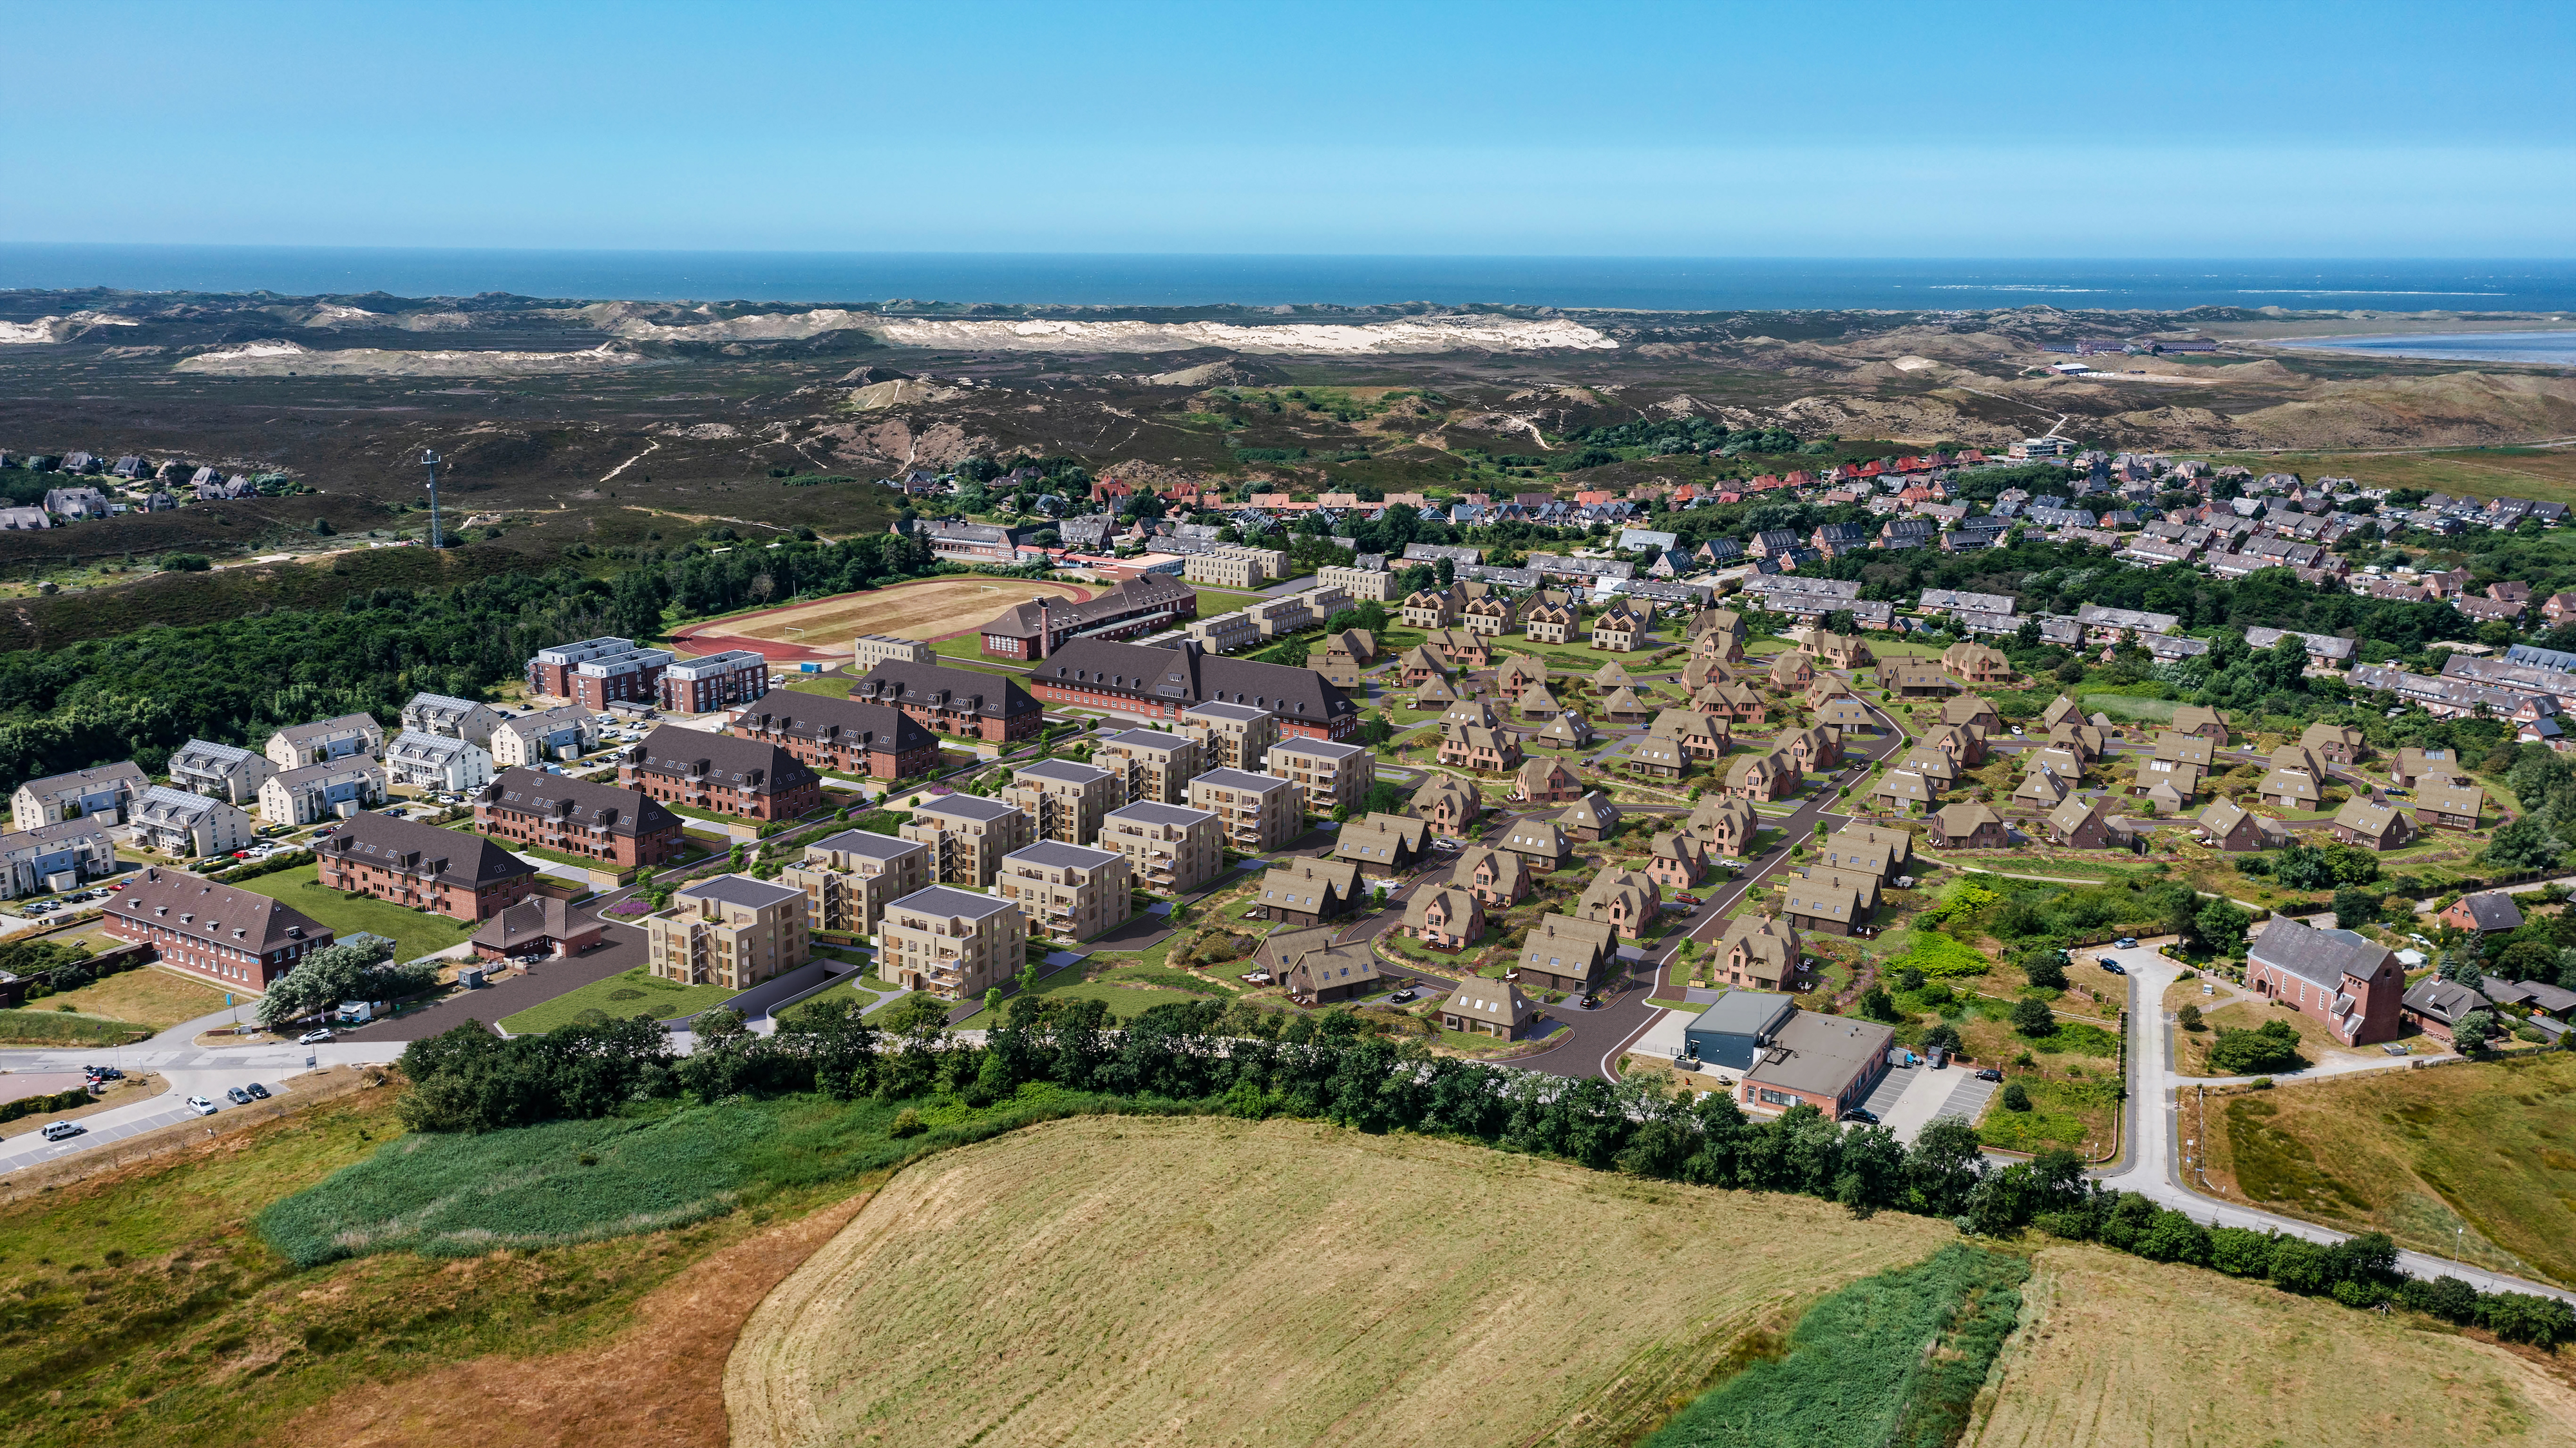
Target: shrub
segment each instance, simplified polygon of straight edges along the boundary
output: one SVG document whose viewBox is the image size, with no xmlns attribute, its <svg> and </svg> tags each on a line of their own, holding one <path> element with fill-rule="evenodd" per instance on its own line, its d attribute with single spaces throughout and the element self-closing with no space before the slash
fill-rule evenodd
<svg viewBox="0 0 2576 1448">
<path fill-rule="evenodd" d="M 2026 997 L 2016 1002 L 2011 1009 L 2009 1019 L 2015 1030 L 2024 1037 L 2039 1037 L 2055 1033 L 2058 1024 L 2046 1001 Z"/>
<path fill-rule="evenodd" d="M 2206 1029 L 2199 1006 L 2195 1003 L 2185 1003 L 2177 1013 L 2177 1021 L 2185 1030 L 2197 1032 Z"/>
<path fill-rule="evenodd" d="M 2213 1070 L 2227 1075 L 2253 1075 L 2296 1069 L 2301 1063 L 2298 1032 L 2285 1021 L 2274 1020 L 2256 1029 L 2221 1029 L 2209 1052 L 2208 1063 Z"/>
<path fill-rule="evenodd" d="M 2031 1101 L 2026 1087 L 2019 1080 L 2005 1083 L 2001 1096 L 2001 1104 L 2005 1110 L 2017 1112 L 2028 1112 L 2031 1108 Z"/>
</svg>

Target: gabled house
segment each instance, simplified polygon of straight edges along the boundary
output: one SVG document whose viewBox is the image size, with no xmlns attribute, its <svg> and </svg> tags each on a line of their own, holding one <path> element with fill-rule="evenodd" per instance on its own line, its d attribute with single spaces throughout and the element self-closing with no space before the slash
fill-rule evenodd
<svg viewBox="0 0 2576 1448">
<path fill-rule="evenodd" d="M 1463 951 L 1481 938 L 1486 927 L 1481 903 L 1472 892 L 1454 887 L 1419 892 L 1406 908 L 1403 931 L 1432 949 L 1450 952 Z"/>
<path fill-rule="evenodd" d="M 1375 956 L 1364 941 L 1342 946 L 1333 943 L 1334 927 L 1321 927 L 1267 936 L 1254 959 L 1300 1005 L 1315 1006 L 1357 998 L 1377 991 L 1383 978 Z"/>
<path fill-rule="evenodd" d="M 1579 799 L 1586 788 L 1570 767 L 1561 759 L 1548 756 L 1533 756 L 1524 761 L 1515 777 L 1513 794 L 1515 799 L 1532 804 L 1554 804 Z"/>
<path fill-rule="evenodd" d="M 1578 910 L 1582 917 L 1611 925 L 1622 935 L 1632 939 L 1642 938 L 1645 928 L 1653 921 L 1660 907 L 1660 892 L 1653 879 L 1639 872 L 1607 868 L 1595 877 L 1579 899 Z"/>
<path fill-rule="evenodd" d="M 2208 806 L 2197 819 L 2197 828 L 2209 848 L 2232 853 L 2239 853 L 2288 843 L 2288 831 L 2279 822 L 2255 815 L 2231 801 L 2219 800 Z"/>
<path fill-rule="evenodd" d="M 1547 674 L 1544 668 L 1521 655 L 1512 655 L 1497 669 L 1494 692 L 1506 702 L 1518 704 L 1532 688 L 1545 689 Z"/>
<path fill-rule="evenodd" d="M 2197 705 L 2179 705 L 2171 721 L 2172 728 L 2181 732 L 2199 735 L 2215 745 L 2224 746 L 2230 731 L 2226 717 L 2217 710 Z M 2072 700 L 2060 700 L 2073 709 Z M 2047 722 L 2057 722 L 2052 718 Z"/>
<path fill-rule="evenodd" d="M 1616 805 L 1604 794 L 1593 792 L 1586 794 L 1559 816 L 1559 823 L 1571 837 L 1586 842 L 1598 842 L 1610 836 L 1619 826 L 1622 816 Z"/>
<path fill-rule="evenodd" d="M 1263 889 L 1257 905 L 1269 920 L 1289 923 L 1292 928 L 1309 928 L 1350 913 L 1366 892 L 1358 863 L 1345 859 L 1319 859 L 1299 857 L 1273 866 L 1263 877 Z"/>
<path fill-rule="evenodd" d="M 1530 685 L 1521 692 L 1517 706 L 1520 718 L 1525 722 L 1539 722 L 1555 717 L 1564 711 L 1564 706 L 1543 683 Z"/>
<path fill-rule="evenodd" d="M 2299 741 L 2299 746 L 2329 764 L 2349 766 L 2358 762 L 2366 751 L 2366 742 L 2362 731 L 2355 726 L 2331 724 L 2321 721 L 2307 726 Z"/>
<path fill-rule="evenodd" d="M 1523 622 L 1524 634 L 1534 642 L 1567 645 L 1581 625 L 1581 610 L 1574 604 L 1542 601 L 1532 605 Z"/>
<path fill-rule="evenodd" d="M 2104 810 L 2101 797 L 2078 796 L 2070 796 L 2046 817 L 2042 830 L 2049 842 L 2062 848 L 2083 849 L 2111 848 L 2124 842 L 2115 832 Z"/>
<path fill-rule="evenodd" d="M 2493 1002 L 2485 995 L 2455 981 L 2429 976 L 2406 991 L 2400 998 L 2402 1023 L 2416 1027 L 2430 1037 L 2456 1049 L 2458 1023 L 2472 1011 L 2491 1010 Z"/>
<path fill-rule="evenodd" d="M 2015 676 L 2009 661 L 2000 651 L 1972 641 L 1961 641 L 1950 646 L 1941 657 L 1941 668 L 1970 687 L 2007 686 Z"/>
<path fill-rule="evenodd" d="M 1529 928 L 1511 974 L 1527 989 L 1572 992 L 1587 990 L 1600 979 L 1617 952 L 1617 927 L 1607 922 L 1550 912 Z"/>
<path fill-rule="evenodd" d="M 1438 751 L 1438 761 L 1445 766 L 1488 772 L 1506 772 L 1517 769 L 1523 757 L 1518 736 L 1510 731 L 1472 726 L 1452 726 L 1446 730 Z"/>
<path fill-rule="evenodd" d="M 1769 992 L 1794 991 L 1801 969 L 1802 953 L 1794 925 L 1768 914 L 1740 917 L 1731 924 L 1720 943 L 1711 969 L 1732 989 Z"/>
<path fill-rule="evenodd" d="M 1687 890 L 1700 882 L 1708 868 L 1705 847 L 1696 835 L 1686 830 L 1660 833 L 1653 838 L 1645 874 L 1663 889 L 1678 892 Z"/>
<path fill-rule="evenodd" d="M 1637 650 L 1648 641 L 1649 625 L 1647 620 L 1632 611 L 1624 603 L 1614 605 L 1594 619 L 1588 637 L 1589 644 L 1595 649 L 1624 652 Z"/>
<path fill-rule="evenodd" d="M 1771 688 L 1783 692 L 1804 689 L 1817 679 L 1813 658 L 1803 649 L 1793 649 L 1776 657 L 1769 674 Z"/>
<path fill-rule="evenodd" d="M 2510 895 L 2500 891 L 2488 891 L 2464 896 L 2436 916 L 2441 924 L 2480 935 L 2491 934 L 2519 929 L 2525 922 L 2524 916 Z"/>
<path fill-rule="evenodd" d="M 2417 827 L 2402 811 L 2387 805 L 2375 804 L 2366 798 L 2356 797 L 2346 803 L 2332 819 L 2331 831 L 2337 841 L 2379 851 L 2401 848 L 2416 839 Z"/>
<path fill-rule="evenodd" d="M 1776 801 L 1794 796 L 1803 780 L 1793 759 L 1775 749 L 1768 752 L 1739 759 L 1727 770 L 1725 788 L 1732 797 L 1748 800 Z"/>
<path fill-rule="evenodd" d="M 1426 823 L 1438 834 L 1455 838 L 1467 838 L 1473 834 L 1475 821 L 1481 810 L 1481 793 L 1475 782 L 1432 773 L 1415 789 L 1408 802 L 1408 812 Z"/>
<path fill-rule="evenodd" d="M 2426 827 L 2468 831 L 2477 830 L 2483 807 L 2483 788 L 2475 785 L 2427 783 L 2420 791 L 2416 799 L 2415 820 Z"/>
<path fill-rule="evenodd" d="M 1650 734 L 1631 743 L 1618 762 L 1631 773 L 1648 778 L 1674 780 L 1682 778 L 1688 772 L 1690 756 L 1679 742 L 1665 735 Z"/>
<path fill-rule="evenodd" d="M 1594 732 L 1580 714 L 1570 709 L 1561 711 L 1530 734 L 1529 738 L 1548 746 L 1579 749 L 1587 747 L 1594 741 Z"/>
<path fill-rule="evenodd" d="M 1775 750 L 1786 754 L 1800 773 L 1825 773 L 1837 768 L 1841 762 L 1841 742 L 1839 732 L 1829 727 L 1818 726 L 1802 730 L 1784 732 L 1774 743 Z M 1722 746 L 1717 752 L 1724 753 Z"/>
<path fill-rule="evenodd" d="M 1451 883 L 1474 894 L 1481 903 L 1497 910 L 1506 909 L 1526 898 L 1531 888 L 1531 874 L 1528 860 L 1512 850 L 1472 845 L 1461 852 L 1451 872 Z"/>
<path fill-rule="evenodd" d="M 1487 592 L 1482 596 L 1470 599 L 1459 613 L 1460 622 L 1466 630 L 1483 636 L 1500 636 L 1511 632 L 1517 622 L 1518 606 L 1515 600 L 1498 592 Z"/>
<path fill-rule="evenodd" d="M 1605 723 L 1630 724 L 1646 721 L 1655 711 L 1632 690 L 1623 686 L 1614 690 L 1601 702 L 1598 711 Z"/>
<path fill-rule="evenodd" d="M 1649 726 L 1649 734 L 1672 740 L 1689 758 L 1713 762 L 1727 753 L 1731 745 L 1731 723 L 1723 716 L 1685 709 L 1667 709 L 1659 712 Z"/>
<path fill-rule="evenodd" d="M 1926 844 L 1936 848 L 2009 849 L 2010 836 L 2003 819 L 1990 807 L 1981 803 L 1963 802 L 1949 805 L 1930 816 L 1926 833 Z"/>
<path fill-rule="evenodd" d="M 1520 1040 L 1540 1014 L 1514 982 L 1472 976 L 1458 984 L 1438 1009 L 1438 1017 L 1444 1029 L 1474 1034 L 1484 1034 L 1507 1040 Z"/>
<path fill-rule="evenodd" d="M 1760 816 L 1747 801 L 1729 796 L 1706 796 L 1694 806 L 1690 821 L 1691 830 L 1714 848 L 1730 856 L 1741 857 L 1748 851 L 1760 829 Z"/>
<path fill-rule="evenodd" d="M 1401 875 L 1415 867 L 1428 844 L 1430 827 L 1427 821 L 1418 818 L 1373 812 L 1364 818 L 1347 822 L 1337 834 L 1333 858 L 1357 864 L 1362 871 L 1375 876 Z"/>
<path fill-rule="evenodd" d="M 1502 838 L 1501 848 L 1524 860 L 1532 871 L 1546 873 L 1578 863 L 1573 843 L 1557 819 L 1523 818 L 1513 822 Z"/>
</svg>

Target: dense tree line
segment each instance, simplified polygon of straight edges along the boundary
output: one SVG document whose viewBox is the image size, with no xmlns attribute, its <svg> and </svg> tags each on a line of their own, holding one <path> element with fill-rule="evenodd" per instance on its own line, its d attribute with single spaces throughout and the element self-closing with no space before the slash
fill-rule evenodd
<svg viewBox="0 0 2576 1448">
<path fill-rule="evenodd" d="M 1895 1210 L 1953 1219 L 1966 1231 L 2007 1236 L 2029 1226 L 2170 1261 L 2188 1261 L 2364 1307 L 2397 1300 L 2547 1346 L 2576 1337 L 2576 1320 L 2560 1302 L 2411 1282 L 2396 1270 L 2394 1247 L 2381 1235 L 2326 1248 L 2282 1235 L 2202 1227 L 2183 1213 L 2089 1182 L 2076 1155 L 2059 1149 L 1999 1168 L 1984 1163 L 1974 1129 L 1956 1121 L 1933 1122 L 1909 1148 L 1883 1126 L 1844 1126 L 1803 1105 L 1769 1121 L 1748 1117 L 1727 1094 L 1669 1094 L 1642 1083 L 1549 1077 L 1431 1054 L 1420 1043 L 1373 1035 L 1353 1013 L 1288 1014 L 1211 1001 L 1160 1005 L 1118 1028 L 1102 1002 L 1019 995 L 980 1047 L 948 1039 L 939 1002 L 902 1012 L 880 1033 L 846 1001 L 793 1013 L 766 1039 L 725 1011 L 700 1017 L 697 1049 L 676 1058 L 652 1021 L 597 1022 L 504 1042 L 472 1023 L 408 1047 L 402 1064 L 414 1085 L 401 1110 L 413 1129 L 474 1131 L 611 1114 L 637 1099 L 683 1094 L 711 1101 L 740 1093 L 817 1092 L 834 1099 L 949 1097 L 983 1108 L 1036 1083 L 1130 1099 L 1142 1107 L 1323 1120 L 1364 1132 L 1408 1131 L 1449 1136 L 1652 1179 L 1819 1196 L 1862 1213 Z"/>
</svg>

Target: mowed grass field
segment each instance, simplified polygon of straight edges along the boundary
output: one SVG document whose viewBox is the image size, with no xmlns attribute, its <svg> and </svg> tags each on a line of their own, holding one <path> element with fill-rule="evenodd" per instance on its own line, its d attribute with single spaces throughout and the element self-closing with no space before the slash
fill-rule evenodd
<svg viewBox="0 0 2576 1448">
<path fill-rule="evenodd" d="M 81 1013 L 163 1029 L 225 1009 L 225 994 L 221 989 L 150 965 L 103 978 L 93 984 L 49 997 L 40 1003 L 40 1009 L 55 1010 L 67 1006 Z"/>
<path fill-rule="evenodd" d="M 2576 1284 L 2576 1055 L 2556 1052 L 2506 1061 L 2370 1074 L 2212 1100 L 2207 1116 L 2212 1175 L 2258 1205 L 2349 1231 L 2384 1230 L 2404 1246 L 2563 1284 Z"/>
<path fill-rule="evenodd" d="M 1861 1222 L 1824 1202 L 1635 1182 L 1469 1146 L 1349 1133 L 1310 1123 L 1076 1117 L 915 1163 L 763 1302 L 738 1339 L 726 1372 L 726 1401 L 737 1448 L 833 1442 L 1406 1444 L 1627 1443 L 1705 1385 L 1733 1343 L 1802 1304 L 1888 1266 L 1920 1261 L 1956 1235 L 1949 1225 L 1892 1214 Z"/>
<path fill-rule="evenodd" d="M 2576 1444 L 2576 1396 L 2567 1383 L 2508 1350 L 2401 1313 L 2385 1317 L 2195 1268 L 2156 1263 L 2086 1244 L 2038 1251 L 2033 1278 L 2023 1285 L 2024 1324 L 2000 1357 L 1980 1419 L 1961 1441 L 1968 1448 L 2128 1448 L 2151 1444 L 2189 1444 L 2196 1448 L 2258 1448 L 2290 1444 L 2361 1448 L 2413 1448 L 2425 1444 Z"/>
<path fill-rule="evenodd" d="M 703 626 L 707 635 L 797 644 L 820 649 L 847 644 L 861 634 L 882 634 L 905 638 L 929 638 L 979 626 L 1014 603 L 1044 595 L 1081 601 L 1095 596 L 1100 590 L 1090 585 L 982 576 L 947 576 L 840 595 L 760 613 L 715 620 Z"/>
<path fill-rule="evenodd" d="M 328 927 L 341 938 L 364 930 L 396 941 L 395 962 L 408 962 L 454 946 L 468 938 L 480 922 L 468 922 L 370 897 L 354 899 L 318 884 L 318 866 L 310 864 L 244 881 L 239 887 L 272 897 Z"/>
</svg>

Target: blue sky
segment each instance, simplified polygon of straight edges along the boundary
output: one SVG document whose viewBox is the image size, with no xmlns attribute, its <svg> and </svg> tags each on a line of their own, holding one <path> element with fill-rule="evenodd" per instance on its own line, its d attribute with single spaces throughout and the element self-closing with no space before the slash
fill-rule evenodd
<svg viewBox="0 0 2576 1448">
<path fill-rule="evenodd" d="M 0 240 L 507 247 L 1711 256 L 2569 256 L 2576 233 L 2576 4 L 2192 4 L 1670 5 L 746 4 L 138 5 L 12 6 L 5 31 L 22 76 L 0 130 Z"/>
</svg>

